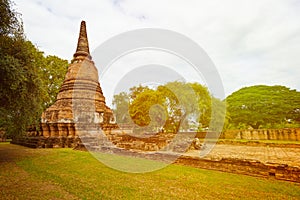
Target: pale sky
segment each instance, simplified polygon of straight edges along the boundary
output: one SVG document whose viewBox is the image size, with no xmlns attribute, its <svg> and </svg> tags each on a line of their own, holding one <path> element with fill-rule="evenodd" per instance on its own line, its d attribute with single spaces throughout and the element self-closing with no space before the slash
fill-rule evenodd
<svg viewBox="0 0 300 200">
<path fill-rule="evenodd" d="M 187 36 L 203 48 L 214 63 L 222 80 L 226 96 L 243 87 L 260 84 L 271 85 L 282 85 L 300 91 L 300 0 L 190 0 L 186 1 L 180 0 L 86 0 L 82 1 L 76 0 L 14 0 L 15 4 L 14 8 L 21 13 L 24 24 L 25 33 L 28 39 L 47 55 L 56 55 L 70 61 L 76 49 L 80 21 L 85 20 L 87 24 L 87 31 L 91 52 L 100 45 L 111 37 L 127 31 L 142 28 L 159 28 L 171 30 Z M 99 80 L 105 95 L 111 89 Z"/>
</svg>

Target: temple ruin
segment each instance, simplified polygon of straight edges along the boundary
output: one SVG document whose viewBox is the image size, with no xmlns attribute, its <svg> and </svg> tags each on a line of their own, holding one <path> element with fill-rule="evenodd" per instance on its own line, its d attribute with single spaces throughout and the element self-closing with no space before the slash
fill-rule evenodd
<svg viewBox="0 0 300 200">
<path fill-rule="evenodd" d="M 300 169 L 297 155 L 300 143 L 270 143 L 258 142 L 262 140 L 275 141 L 300 141 L 300 128 L 257 130 L 229 130 L 222 133 L 219 139 L 230 139 L 217 142 L 216 146 L 210 154 L 204 157 L 200 157 L 200 152 L 204 147 L 186 139 L 186 135 L 194 133 L 189 132 L 171 133 L 159 133 L 146 137 L 136 137 L 127 132 L 116 124 L 112 110 L 106 105 L 104 96 L 99 83 L 98 72 L 90 54 L 85 22 L 81 21 L 77 48 L 57 97 L 56 102 L 43 112 L 39 129 L 28 129 L 27 136 L 13 139 L 12 143 L 34 148 L 71 147 L 78 149 L 82 147 L 92 151 L 133 157 L 187 165 L 195 167 L 254 176 L 269 177 L 281 180 L 300 182 Z M 197 132 L 195 137 L 203 141 L 210 132 Z M 250 140 L 245 142 L 239 140 Z"/>
<path fill-rule="evenodd" d="M 114 118 L 111 110 L 105 103 L 105 98 L 99 83 L 97 68 L 95 66 L 90 54 L 85 22 L 83 20 L 81 24 L 77 48 L 72 61 L 68 68 L 67 74 L 59 92 L 56 102 L 42 114 L 42 128 L 43 136 L 75 136 L 78 134 L 73 124 L 80 123 L 90 123 L 98 125 L 103 129 L 111 127 L 114 123 Z"/>
<path fill-rule="evenodd" d="M 79 140 L 80 135 L 87 131 L 100 129 L 106 131 L 116 128 L 116 125 L 112 110 L 106 105 L 103 93 L 99 83 L 98 73 L 89 51 L 89 47 L 85 21 L 81 21 L 80 30 L 77 47 L 70 65 L 68 66 L 68 70 L 59 92 L 55 103 L 44 111 L 42 114 L 39 130 L 29 130 L 28 136 L 35 136 L 33 142 L 31 137 L 15 139 L 14 143 L 23 144 L 28 143 L 27 147 L 36 144 L 37 147 L 74 147 Z"/>
</svg>

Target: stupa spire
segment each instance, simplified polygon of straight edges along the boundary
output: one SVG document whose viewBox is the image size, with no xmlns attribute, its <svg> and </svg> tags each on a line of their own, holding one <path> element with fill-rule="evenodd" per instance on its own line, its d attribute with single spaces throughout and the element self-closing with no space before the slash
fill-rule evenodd
<svg viewBox="0 0 300 200">
<path fill-rule="evenodd" d="M 89 46 L 88 41 L 86 27 L 86 23 L 85 21 L 81 21 L 80 30 L 78 41 L 77 47 L 76 51 L 74 55 L 74 59 L 77 59 L 75 58 L 81 56 L 88 57 L 89 59 L 91 58 L 89 50 Z"/>
</svg>

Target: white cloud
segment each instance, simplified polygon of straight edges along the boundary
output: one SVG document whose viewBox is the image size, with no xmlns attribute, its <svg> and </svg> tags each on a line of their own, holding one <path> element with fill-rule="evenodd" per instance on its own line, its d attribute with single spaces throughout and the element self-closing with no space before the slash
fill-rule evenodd
<svg viewBox="0 0 300 200">
<path fill-rule="evenodd" d="M 299 76 L 300 72 L 300 59 L 299 55 L 300 49 L 300 3 L 296 0 L 255 0 L 251 1 L 229 0 L 225 1 L 219 0 L 191 0 L 187 1 L 171 0 L 116 0 L 112 1 L 106 0 L 93 1 L 89 0 L 82 1 L 76 0 L 46 0 L 42 1 L 36 0 L 15 0 L 17 10 L 23 14 L 26 37 L 48 54 L 54 54 L 63 58 L 70 60 L 75 50 L 78 34 L 79 24 L 82 19 L 86 20 L 91 51 L 103 42 L 113 36 L 123 32 L 139 28 L 151 27 L 169 29 L 184 34 L 201 45 L 215 63 L 222 78 L 225 89 L 227 95 L 244 86 L 259 84 L 265 84 L 272 85 L 276 84 L 283 85 L 300 90 Z M 104 92 L 110 88 L 103 88 Z"/>
</svg>

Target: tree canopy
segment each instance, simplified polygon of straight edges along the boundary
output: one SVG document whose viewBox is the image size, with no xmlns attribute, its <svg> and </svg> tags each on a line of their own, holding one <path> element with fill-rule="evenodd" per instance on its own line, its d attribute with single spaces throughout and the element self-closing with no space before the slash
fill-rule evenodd
<svg viewBox="0 0 300 200">
<path fill-rule="evenodd" d="M 9 36 L 12 38 L 17 38 L 22 37 L 24 36 L 23 32 L 23 28 L 22 23 L 20 19 L 20 14 L 16 12 L 16 11 L 12 9 L 12 2 L 9 0 L 0 0 L 0 35 L 3 36 Z"/>
<path fill-rule="evenodd" d="M 196 130 L 220 124 L 223 126 L 223 121 L 218 119 L 224 117 L 225 113 L 225 103 L 211 96 L 207 88 L 197 83 L 187 83 L 176 81 L 161 85 L 154 89 L 151 89 L 147 87 L 139 86 L 131 88 L 129 94 L 123 92 L 114 96 L 113 104 L 115 107 L 114 113 L 115 112 L 117 123 L 130 123 L 139 126 L 139 130 L 150 131 L 156 131 L 162 128 L 166 131 L 171 132 L 176 132 L 180 130 L 187 130 L 191 129 Z M 219 107 L 212 112 L 212 106 L 216 106 Z M 212 124 L 212 120 L 216 121 Z"/>
<path fill-rule="evenodd" d="M 55 56 L 50 55 L 42 58 L 43 62 L 39 65 L 40 73 L 40 77 L 43 83 L 43 89 L 46 90 L 45 93 L 43 108 L 47 108 L 52 105 L 55 101 L 58 93 L 63 82 L 67 71 L 68 65 L 68 61 Z"/>
<path fill-rule="evenodd" d="M 44 57 L 43 52 L 39 51 L 31 42 L 26 40 L 23 30 L 22 22 L 18 14 L 11 8 L 12 2 L 8 0 L 1 0 L 0 14 L 1 18 L 0 27 L 0 99 L 0 128 L 5 130 L 7 134 L 13 136 L 24 133 L 28 126 L 39 121 L 42 111 L 53 102 L 54 97 L 57 93 L 65 73 L 67 68 L 67 61 L 58 58 L 53 56 Z"/>
<path fill-rule="evenodd" d="M 248 125 L 255 129 L 261 128 L 265 128 L 282 126 L 284 127 L 286 123 L 300 123 L 300 92 L 288 88 L 284 86 L 274 86 L 258 85 L 256 86 L 246 87 L 239 90 L 233 93 L 225 99 L 228 106 L 228 110 L 230 114 L 230 124 L 235 128 L 247 128 Z"/>
</svg>

